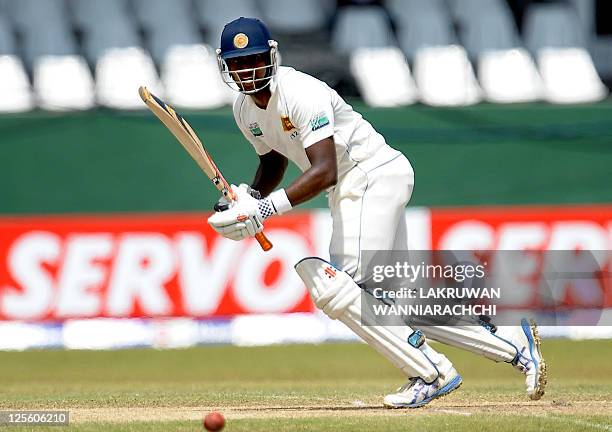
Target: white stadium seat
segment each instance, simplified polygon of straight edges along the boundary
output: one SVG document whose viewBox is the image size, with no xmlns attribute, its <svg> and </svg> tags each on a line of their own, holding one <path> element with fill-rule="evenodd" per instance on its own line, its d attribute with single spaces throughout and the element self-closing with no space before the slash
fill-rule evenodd
<svg viewBox="0 0 612 432">
<path fill-rule="evenodd" d="M 217 65 L 216 54 L 213 49 L 205 45 L 192 45 L 190 46 L 173 46 L 168 52 L 162 65 L 161 74 L 167 98 L 170 103 L 179 107 L 194 109 L 219 107 L 231 103 L 234 97 L 233 91 L 222 82 Z"/>
<path fill-rule="evenodd" d="M 368 105 L 375 107 L 385 107 L 404 106 L 417 102 L 417 90 L 408 65 L 402 51 L 396 47 L 388 47 L 386 48 L 361 48 L 352 53 L 350 59 L 350 68 L 365 101 Z"/>
<path fill-rule="evenodd" d="M 491 102 L 500 103 L 514 103 L 535 101 L 541 98 L 543 93 L 543 84 L 535 64 L 529 53 L 523 48 L 516 48 L 508 50 L 493 51 L 482 53 L 478 59 L 478 76 L 486 99 Z"/>
<path fill-rule="evenodd" d="M 559 2 L 550 4 L 534 4 L 530 6 L 526 14 L 524 28 L 526 44 L 535 57 L 544 83 L 544 99 L 553 103 L 581 103 L 598 101 L 606 97 L 608 92 L 598 75 L 590 55 L 586 48 L 585 35 L 576 9 L 568 4 Z"/>
<path fill-rule="evenodd" d="M 545 99 L 553 103 L 582 103 L 599 101 L 605 98 L 608 92 L 599 77 L 588 52 L 581 48 L 545 48 L 540 50 L 537 56 L 540 72 L 544 81 Z"/>
<path fill-rule="evenodd" d="M 479 87 L 471 64 L 464 48 L 456 45 L 428 47 L 417 51 L 414 62 L 414 75 L 420 94 L 420 98 L 423 103 L 434 106 L 464 106 L 474 104 L 481 100 L 481 91 Z"/>
<path fill-rule="evenodd" d="M 96 65 L 96 92 L 98 101 L 101 105 L 121 109 L 140 109 L 144 107 L 143 103 L 138 94 L 138 86 L 145 85 L 157 95 L 162 96 L 161 90 L 161 84 L 151 57 L 141 47 L 131 47 L 129 48 L 116 48 L 110 49 L 101 56 Z"/>
<path fill-rule="evenodd" d="M 79 110 L 92 108 L 95 104 L 94 85 L 90 71 L 86 62 L 81 56 L 72 55 L 64 56 L 43 56 L 38 58 L 34 65 L 34 87 L 40 107 L 51 111 Z"/>
<path fill-rule="evenodd" d="M 21 112 L 31 110 L 34 105 L 29 81 L 21 59 L 13 55 L 0 55 L 0 77 L 1 75 L 0 86 L 0 112 L 6 113 L 11 112 Z"/>
</svg>

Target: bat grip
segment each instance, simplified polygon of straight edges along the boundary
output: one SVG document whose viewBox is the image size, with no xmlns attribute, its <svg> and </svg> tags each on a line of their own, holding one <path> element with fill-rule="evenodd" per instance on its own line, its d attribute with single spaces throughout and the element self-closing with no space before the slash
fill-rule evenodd
<svg viewBox="0 0 612 432">
<path fill-rule="evenodd" d="M 272 244 L 262 231 L 260 232 L 255 235 L 256 239 L 260 245 L 263 250 L 266 251 L 270 250 L 273 246 Z"/>
<path fill-rule="evenodd" d="M 256 239 L 260 245 L 263 251 L 269 251 L 273 246 L 273 245 L 263 232 L 260 232 L 255 235 Z M 235 192 L 230 188 L 232 187 L 228 186 L 226 187 L 227 193 L 227 194 L 231 200 L 236 200 L 237 198 Z"/>
<path fill-rule="evenodd" d="M 273 246 L 271 242 L 265 235 L 263 232 L 255 233 L 255 237 L 258 242 L 263 250 L 266 251 L 270 250 Z M 224 211 L 228 209 L 230 205 L 224 205 L 218 206 L 218 202 L 216 205 L 215 203 L 215 211 L 218 212 Z"/>
</svg>

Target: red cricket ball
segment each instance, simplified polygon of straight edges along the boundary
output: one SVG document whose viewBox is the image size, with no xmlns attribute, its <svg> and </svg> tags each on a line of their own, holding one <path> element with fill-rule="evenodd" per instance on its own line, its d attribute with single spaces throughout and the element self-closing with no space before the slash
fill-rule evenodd
<svg viewBox="0 0 612 432">
<path fill-rule="evenodd" d="M 212 432 L 216 431 L 220 431 L 224 427 L 225 423 L 225 418 L 220 412 L 214 411 L 206 415 L 204 419 L 204 425 L 205 429 Z"/>
</svg>

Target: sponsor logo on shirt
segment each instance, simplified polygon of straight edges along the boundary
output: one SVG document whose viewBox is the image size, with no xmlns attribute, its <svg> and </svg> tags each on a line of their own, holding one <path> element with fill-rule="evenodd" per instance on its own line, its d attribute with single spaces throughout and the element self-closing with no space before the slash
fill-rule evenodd
<svg viewBox="0 0 612 432">
<path fill-rule="evenodd" d="M 295 127 L 291 122 L 288 116 L 283 116 L 281 117 L 281 121 L 283 128 L 284 132 L 288 132 L 294 129 L 295 129 Z"/>
<path fill-rule="evenodd" d="M 252 123 L 251 122 L 248 126 L 249 129 L 253 135 L 253 136 L 258 137 L 263 136 L 263 133 L 258 123 L 256 122 Z"/>
<path fill-rule="evenodd" d="M 311 129 L 313 132 L 326 126 L 330 123 L 328 118 L 325 112 L 323 111 L 314 116 L 310 121 Z"/>
</svg>

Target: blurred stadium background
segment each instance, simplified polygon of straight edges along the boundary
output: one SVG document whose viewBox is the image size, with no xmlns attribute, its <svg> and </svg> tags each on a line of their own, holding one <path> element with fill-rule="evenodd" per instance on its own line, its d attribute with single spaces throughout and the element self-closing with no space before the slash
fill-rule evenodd
<svg viewBox="0 0 612 432">
<path fill-rule="evenodd" d="M 227 178 L 236 184 L 251 181 L 258 160 L 235 126 L 230 107 L 235 95 L 220 82 L 214 52 L 223 24 L 241 15 L 264 19 L 279 42 L 283 62 L 317 76 L 339 91 L 396 147 L 408 156 L 416 170 L 416 187 L 406 215 L 410 228 L 408 240 L 414 249 L 525 249 L 538 270 L 539 250 L 608 250 L 607 270 L 612 244 L 612 104 L 608 96 L 612 78 L 612 2 L 608 0 L 533 1 L 511 0 L 0 0 L 0 399 L 0 409 L 70 409 L 71 431 L 197 430 L 202 413 L 215 409 L 225 412 L 231 431 L 488 430 L 610 430 L 612 326 L 544 327 L 544 352 L 550 366 L 547 396 L 536 404 L 526 400 L 521 377 L 509 368 L 439 344 L 465 378 L 462 389 L 422 410 L 402 412 L 379 409 L 382 396 L 402 382 L 398 371 L 368 347 L 358 343 L 321 343 L 356 340 L 345 327 L 316 312 L 292 265 L 309 254 L 327 257 L 330 220 L 324 195 L 266 223 L 266 232 L 276 246 L 265 254 L 254 241 L 237 243 L 218 238 L 205 222 L 218 194 L 174 139 L 138 98 L 137 88 L 143 84 L 179 108 L 200 135 Z M 607 275 L 558 287 L 555 306 L 612 310 L 612 281 Z M 518 307 L 538 307 L 538 298 L 522 298 Z M 537 269 L 528 282 L 537 285 L 541 275 Z M 291 166 L 285 184 L 299 173 Z"/>
<path fill-rule="evenodd" d="M 519 0 L 397 0 L 373 1 L 283 0 L 0 0 L 0 161 L 0 349 L 24 349 L 38 347 L 107 348 L 140 346 L 181 347 L 211 343 L 246 345 L 352 340 L 347 330 L 316 313 L 291 266 L 306 255 L 326 256 L 330 219 L 322 196 L 292 214 L 270 220 L 267 231 L 276 248 L 264 255 L 253 242 L 235 243 L 217 238 L 204 221 L 217 198 L 215 190 L 138 98 L 137 87 L 144 84 L 183 110 L 232 183 L 249 182 L 258 160 L 235 126 L 229 106 L 235 96 L 219 79 L 214 52 L 223 24 L 240 15 L 264 19 L 279 42 L 283 63 L 320 77 L 346 97 L 396 147 L 405 152 L 416 168 L 416 189 L 407 215 L 411 228 L 409 239 L 414 248 L 610 249 L 612 245 L 612 105 L 607 98 L 612 76 L 612 9 L 608 0 L 537 1 Z M 611 285 L 605 281 L 596 293 L 569 286 L 562 302 L 612 308 Z M 548 328 L 547 336 L 611 337 L 609 327 Z M 287 182 L 298 173 L 291 167 Z"/>
<path fill-rule="evenodd" d="M 556 103 L 594 102 L 605 98 L 608 92 L 603 82 L 612 83 L 612 31 L 610 3 L 602 0 L 299 0 L 4 0 L 0 1 L 0 36 L 1 112 L 22 112 L 38 107 L 52 111 L 89 109 L 98 105 L 114 108 L 140 109 L 142 104 L 132 89 L 144 82 L 177 106 L 197 109 L 224 106 L 234 98 L 218 79 L 214 53 L 223 25 L 236 16 L 255 16 L 267 23 L 280 43 L 283 62 L 321 78 L 346 95 L 360 95 L 370 106 L 406 106 L 418 101 L 435 106 L 469 105 L 482 101 L 506 103 L 544 100 Z"/>
</svg>

